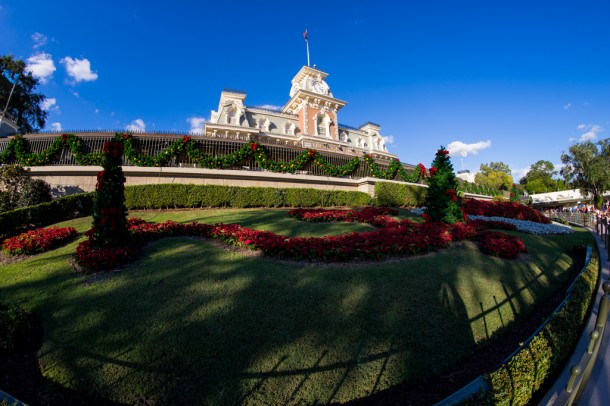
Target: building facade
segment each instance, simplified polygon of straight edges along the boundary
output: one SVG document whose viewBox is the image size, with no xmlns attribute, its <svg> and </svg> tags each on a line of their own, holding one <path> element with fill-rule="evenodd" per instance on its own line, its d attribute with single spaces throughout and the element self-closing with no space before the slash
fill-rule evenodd
<svg viewBox="0 0 610 406">
<path fill-rule="evenodd" d="M 211 112 L 211 120 L 205 124 L 203 134 L 208 137 L 239 138 L 243 136 L 274 139 L 277 144 L 303 148 L 324 149 L 348 155 L 361 155 L 366 152 L 376 158 L 389 160 L 397 157 L 389 152 L 380 132 L 381 128 L 378 124 L 368 122 L 358 127 L 345 126 L 339 123 L 339 111 L 348 103 L 334 97 L 326 80 L 328 74 L 315 68 L 304 65 L 292 80 L 292 86 L 289 93 L 290 99 L 279 111 L 247 106 L 245 102 L 246 96 L 245 92 L 226 89 L 222 91 L 217 110 Z"/>
</svg>

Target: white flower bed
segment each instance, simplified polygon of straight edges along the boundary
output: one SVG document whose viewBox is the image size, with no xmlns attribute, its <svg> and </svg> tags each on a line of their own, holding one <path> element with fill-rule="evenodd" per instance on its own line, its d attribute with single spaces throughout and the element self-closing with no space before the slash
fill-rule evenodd
<svg viewBox="0 0 610 406">
<path fill-rule="evenodd" d="M 520 220 L 494 216 L 490 217 L 474 215 L 468 215 L 468 218 L 474 220 L 488 220 L 499 221 L 512 224 L 516 226 L 518 231 L 537 235 L 562 234 L 570 234 L 574 232 L 570 226 L 554 222 L 551 224 L 543 224 L 524 220 Z M 424 212 L 422 208 L 411 209 L 411 213 L 415 215 L 420 215 Z"/>
<path fill-rule="evenodd" d="M 558 223 L 546 224 L 537 223 L 529 221 L 513 219 L 501 217 L 490 217 L 473 215 L 469 215 L 468 218 L 474 220 L 488 220 L 499 221 L 516 225 L 518 231 L 539 235 L 558 234 L 569 234 L 573 233 L 572 227 Z"/>
</svg>

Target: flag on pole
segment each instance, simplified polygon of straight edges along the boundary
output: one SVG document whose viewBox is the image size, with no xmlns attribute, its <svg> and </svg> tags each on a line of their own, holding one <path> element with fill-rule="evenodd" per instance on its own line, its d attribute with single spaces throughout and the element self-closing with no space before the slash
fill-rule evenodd
<svg viewBox="0 0 610 406">
<path fill-rule="evenodd" d="M 18 79 L 19 75 L 18 73 L 13 73 L 9 71 L 5 70 L 4 69 L 3 74 L 11 84 L 15 85 Z"/>
<path fill-rule="evenodd" d="M 306 29 L 303 34 L 305 41 L 308 42 L 308 34 L 307 29 Z"/>
</svg>

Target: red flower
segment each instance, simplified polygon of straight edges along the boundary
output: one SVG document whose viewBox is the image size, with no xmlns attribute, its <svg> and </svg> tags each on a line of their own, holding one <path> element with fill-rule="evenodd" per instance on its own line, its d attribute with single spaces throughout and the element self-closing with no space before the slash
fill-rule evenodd
<svg viewBox="0 0 610 406">
<path fill-rule="evenodd" d="M 184 136 L 183 139 L 183 143 L 188 143 L 191 139 L 191 137 L 189 136 Z"/>
<path fill-rule="evenodd" d="M 250 146 L 253 152 L 256 152 L 258 148 L 258 144 L 253 142 L 249 144 L 251 145 Z"/>
<path fill-rule="evenodd" d="M 61 135 L 62 142 L 63 140 L 64 142 L 68 140 L 69 135 L 65 133 Z"/>
<path fill-rule="evenodd" d="M 437 151 L 436 155 L 448 155 L 449 153 L 449 151 L 445 149 L 442 149 Z"/>
<path fill-rule="evenodd" d="M 316 150 L 310 149 L 308 149 L 308 155 L 309 157 L 313 157 L 316 153 Z"/>
<path fill-rule="evenodd" d="M 445 191 L 445 194 L 451 196 L 452 203 L 453 201 L 454 203 L 457 199 L 457 196 L 455 190 L 451 189 L 449 189 Z"/>
<path fill-rule="evenodd" d="M 433 166 L 432 168 L 431 166 L 429 173 L 430 171 L 430 175 L 431 177 L 433 176 L 437 173 L 438 169 L 437 168 Z"/>
<path fill-rule="evenodd" d="M 426 173 L 426 169 L 425 166 L 421 163 L 419 163 L 418 166 L 421 178 L 422 177 L 424 177 Z"/>
<path fill-rule="evenodd" d="M 522 240 L 517 237 L 494 231 L 486 231 L 481 234 L 481 239 L 479 243 L 479 247 L 481 251 L 487 254 L 509 259 L 515 258 L 522 252 L 528 252 Z"/>
<path fill-rule="evenodd" d="M 14 255 L 22 254 L 29 255 L 40 252 L 45 252 L 73 238 L 79 233 L 72 227 L 66 228 L 51 227 L 44 229 L 44 228 L 33 230 L 5 240 L 2 244 L 2 248 L 9 254 Z"/>
<path fill-rule="evenodd" d="M 465 199 L 463 202 L 463 206 L 467 214 L 480 215 L 491 217 L 502 217 L 527 220 L 530 221 L 545 224 L 551 223 L 551 220 L 538 211 L 516 202 L 491 202 L 472 199 Z"/>
</svg>

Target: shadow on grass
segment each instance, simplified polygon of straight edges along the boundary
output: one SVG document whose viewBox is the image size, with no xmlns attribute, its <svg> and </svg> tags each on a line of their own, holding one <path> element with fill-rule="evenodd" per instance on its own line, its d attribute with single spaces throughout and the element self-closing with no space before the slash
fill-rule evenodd
<svg viewBox="0 0 610 406">
<path fill-rule="evenodd" d="M 85 277 L 75 278 L 64 266 L 47 276 L 0 286 L 0 294 L 14 297 L 48 291 L 45 300 L 33 300 L 35 311 L 42 317 L 47 335 L 39 355 L 42 372 L 54 381 L 85 394 L 127 403 L 265 404 L 346 402 L 359 397 L 365 401 L 405 395 L 404 382 L 412 388 L 448 372 L 474 351 L 479 344 L 531 308 L 531 301 L 543 297 L 558 276 L 535 274 L 525 262 L 508 270 L 492 268 L 502 261 L 472 254 L 470 246 L 457 247 L 428 256 L 376 264 L 327 265 L 314 263 L 285 263 L 250 257 L 217 248 L 208 242 L 185 238 L 170 238 L 148 246 L 142 259 L 127 270 L 86 283 Z M 438 392 L 432 397 L 408 398 L 414 403 L 432 403 L 444 395 Z"/>
</svg>

